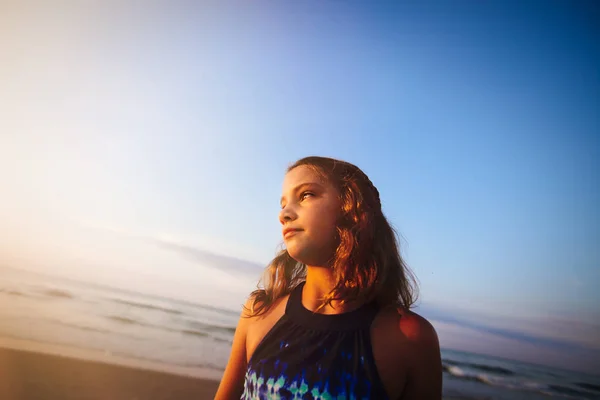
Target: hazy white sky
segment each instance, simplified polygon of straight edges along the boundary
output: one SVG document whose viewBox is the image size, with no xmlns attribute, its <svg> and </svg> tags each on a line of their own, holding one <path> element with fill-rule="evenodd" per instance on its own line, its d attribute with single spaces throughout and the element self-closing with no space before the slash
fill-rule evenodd
<svg viewBox="0 0 600 400">
<path fill-rule="evenodd" d="M 476 337 L 480 347 L 498 355 L 518 341 L 521 357 L 545 362 L 570 353 L 570 363 L 600 370 L 600 297 L 596 289 L 600 280 L 599 152 L 600 110 L 598 30 L 580 8 L 547 9 L 541 14 L 517 7 L 481 5 L 447 7 L 363 5 L 357 2 L 282 4 L 204 2 L 195 6 L 178 2 L 137 6 L 125 2 L 42 6 L 0 4 L 0 185 L 0 261 L 10 266 L 238 308 L 281 241 L 277 215 L 281 181 L 286 165 L 310 153 L 342 158 L 362 166 L 380 190 L 386 214 L 402 235 L 403 253 L 421 281 L 422 312 L 436 321 L 444 345 L 468 349 Z"/>
</svg>

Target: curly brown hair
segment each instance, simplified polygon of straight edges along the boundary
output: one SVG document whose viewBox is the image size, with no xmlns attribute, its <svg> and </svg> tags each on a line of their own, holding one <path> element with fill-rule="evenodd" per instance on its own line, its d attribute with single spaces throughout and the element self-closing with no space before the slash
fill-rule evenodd
<svg viewBox="0 0 600 400">
<path fill-rule="evenodd" d="M 360 304 L 375 300 L 380 307 L 393 306 L 410 309 L 416 301 L 418 288 L 415 277 L 401 257 L 396 233 L 382 212 L 379 192 L 364 172 L 351 163 L 324 157 L 311 156 L 299 160 L 287 168 L 288 172 L 300 166 L 308 166 L 321 177 L 331 183 L 338 191 L 342 205 L 340 218 L 337 225 L 338 241 L 332 264 L 336 283 L 330 293 L 324 297 L 319 309 L 337 300 L 342 304 L 355 301 Z M 270 263 L 256 290 L 250 294 L 250 309 L 246 309 L 246 316 L 258 316 L 270 310 L 276 301 L 288 294 L 306 278 L 306 266 L 292 258 L 286 249 L 282 249 Z"/>
</svg>

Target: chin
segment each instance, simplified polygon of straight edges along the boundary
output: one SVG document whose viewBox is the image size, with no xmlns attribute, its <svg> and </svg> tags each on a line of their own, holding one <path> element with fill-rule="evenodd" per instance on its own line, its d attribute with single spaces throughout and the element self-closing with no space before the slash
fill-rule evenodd
<svg viewBox="0 0 600 400">
<path fill-rule="evenodd" d="M 291 246 L 286 246 L 286 249 L 289 255 L 295 260 L 300 263 L 304 263 L 304 259 L 302 249 L 299 249 L 298 246 L 290 245 Z"/>
<path fill-rule="evenodd" d="M 294 246 L 288 246 L 287 249 L 288 253 L 293 259 L 302 264 L 307 265 L 315 266 L 324 265 L 323 258 L 310 249 L 304 247 Z"/>
<path fill-rule="evenodd" d="M 295 260 L 300 263 L 306 264 L 310 257 L 310 251 L 304 247 L 293 243 L 291 243 L 285 247 L 289 255 Z"/>
</svg>

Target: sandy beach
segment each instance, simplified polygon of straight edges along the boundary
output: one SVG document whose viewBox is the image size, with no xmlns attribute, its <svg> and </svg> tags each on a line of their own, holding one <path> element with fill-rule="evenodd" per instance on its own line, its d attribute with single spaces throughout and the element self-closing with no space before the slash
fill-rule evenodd
<svg viewBox="0 0 600 400">
<path fill-rule="evenodd" d="M 67 400 L 71 399 L 84 400 L 109 399 L 113 400 L 172 399 L 213 399 L 218 385 L 217 381 L 196 378 L 149 370 L 137 369 L 98 362 L 19 350 L 0 348 L 0 399 L 6 400 L 55 399 Z"/>
</svg>

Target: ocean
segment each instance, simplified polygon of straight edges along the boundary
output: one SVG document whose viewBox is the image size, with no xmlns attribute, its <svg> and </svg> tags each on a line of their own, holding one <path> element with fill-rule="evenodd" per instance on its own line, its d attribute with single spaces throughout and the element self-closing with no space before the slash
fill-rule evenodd
<svg viewBox="0 0 600 400">
<path fill-rule="evenodd" d="M 109 361 L 111 357 L 149 363 L 192 375 L 219 379 L 225 367 L 239 313 L 210 305 L 194 303 L 30 273 L 2 268 L 0 272 L 0 337 L 26 341 L 46 345 L 57 345 L 61 348 L 100 353 Z M 600 399 L 600 377 L 461 351 L 442 349 L 444 373 L 444 398 L 502 400 L 573 399 Z"/>
</svg>

